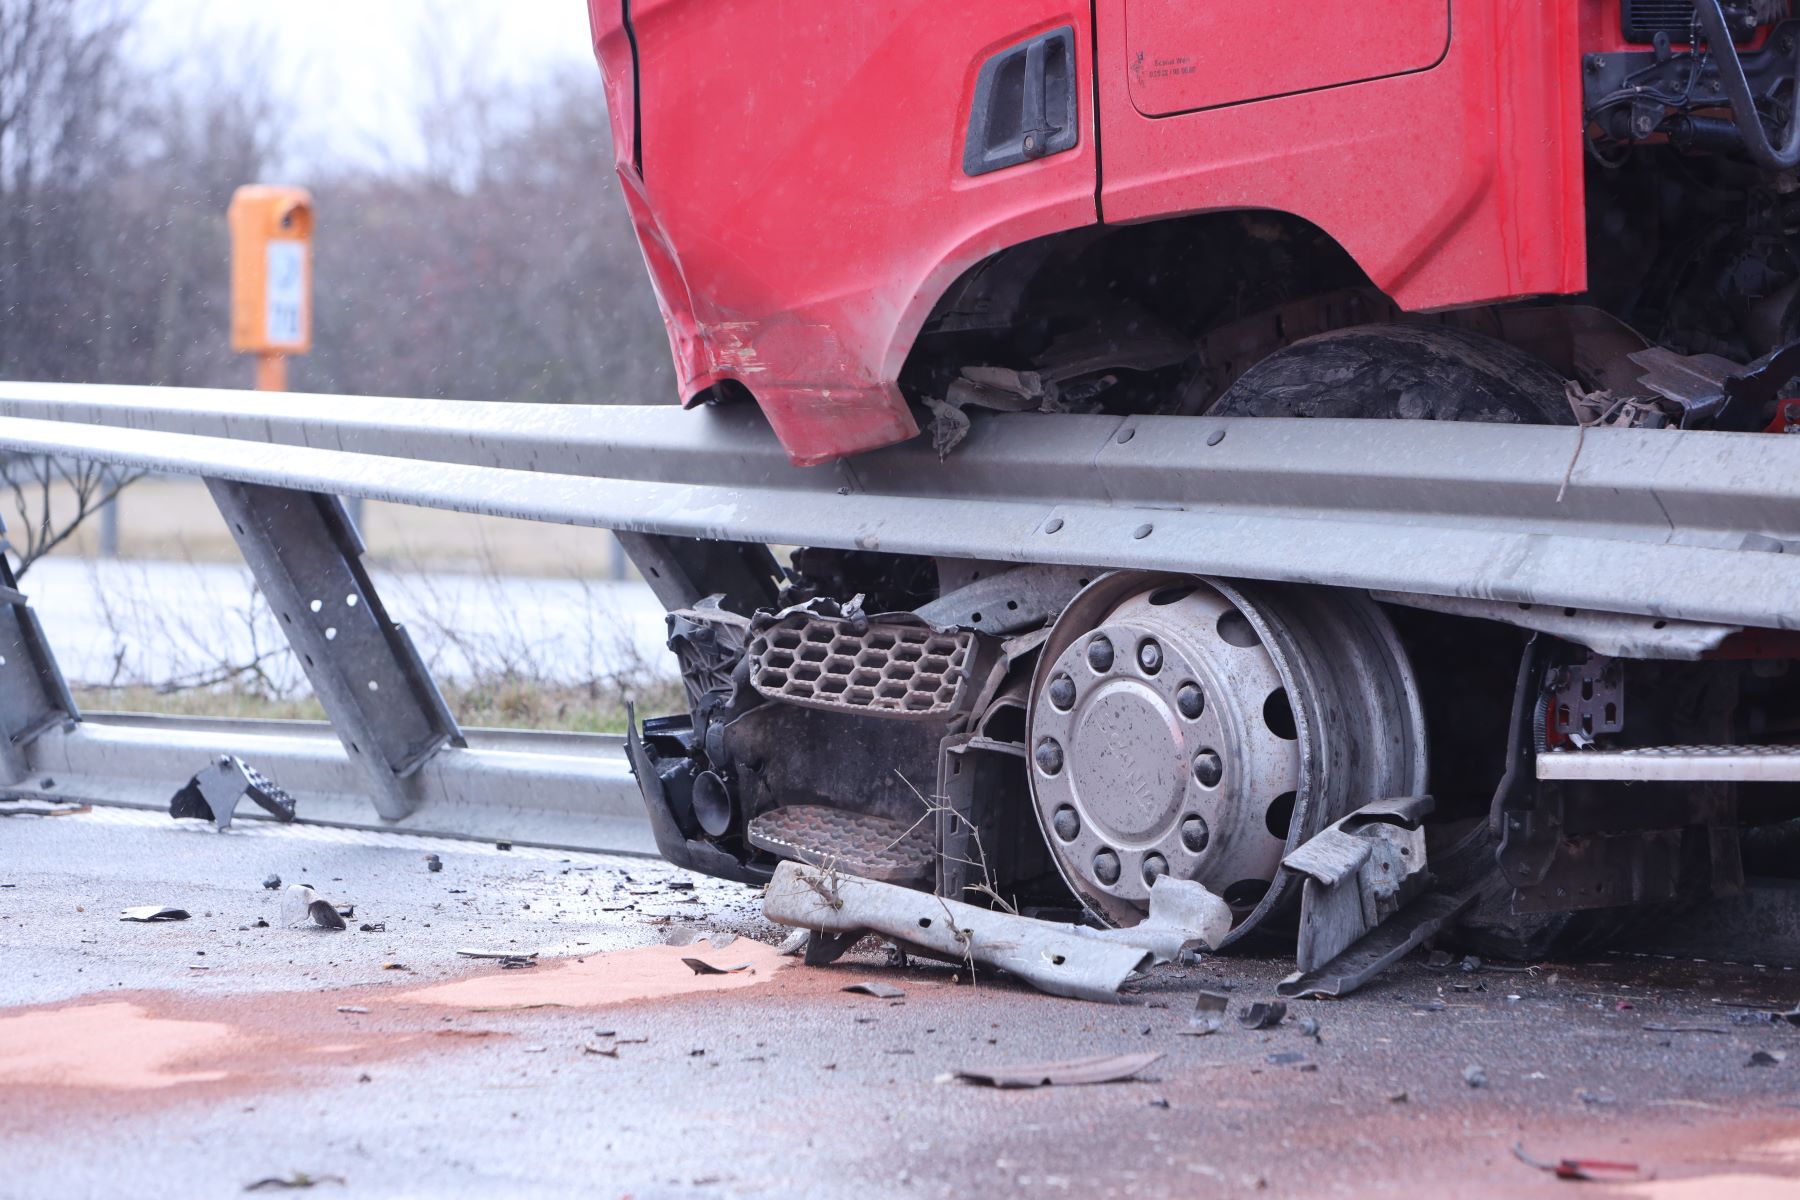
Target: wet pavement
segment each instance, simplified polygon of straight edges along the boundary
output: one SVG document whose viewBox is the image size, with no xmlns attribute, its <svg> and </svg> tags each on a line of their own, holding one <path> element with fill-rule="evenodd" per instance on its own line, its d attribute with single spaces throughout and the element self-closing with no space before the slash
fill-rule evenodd
<svg viewBox="0 0 1800 1200">
<path fill-rule="evenodd" d="M 1195 992 L 1226 989 L 1236 1007 L 1272 996 L 1283 960 L 1233 957 L 1156 970 L 1114 1006 L 1063 1000 L 939 965 L 893 967 L 871 942 L 829 969 L 776 957 L 753 892 L 643 860 L 299 827 L 245 826 L 226 834 L 148 814 L 101 810 L 0 824 L 0 1197 L 229 1196 L 263 1180 L 313 1181 L 305 1196 L 1378 1196 L 1800 1196 L 1800 1030 L 1769 1017 L 1800 999 L 1800 973 L 1735 964 L 1603 954 L 1515 969 L 1408 961 L 1348 1000 L 1296 1002 L 1280 1027 L 1191 1036 Z M 1163 1055 L 1134 1082 L 1002 1091 L 954 1080 L 957 1068 L 1144 1051 Z M 356 908 L 345 933 L 283 926 L 270 873 Z M 1561 1181 L 1518 1160 L 1514 1146 L 1540 1161 L 1572 1157 L 1637 1162 L 1655 1180 L 1618 1186 Z M 118 921 L 120 908 L 179 905 L 191 919 L 151 925 Z M 458 957 L 458 948 L 539 956 L 535 968 Z M 906 992 L 892 1001 L 839 990 L 856 980 L 882 980 Z M 696 976 L 684 956 L 727 971 Z M 678 946 L 697 931 L 736 935 Z"/>
</svg>

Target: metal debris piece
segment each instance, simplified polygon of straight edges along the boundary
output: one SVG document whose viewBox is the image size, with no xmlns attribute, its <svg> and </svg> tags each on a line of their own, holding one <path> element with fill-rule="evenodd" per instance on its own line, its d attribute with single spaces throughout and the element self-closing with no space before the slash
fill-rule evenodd
<svg viewBox="0 0 1800 1200">
<path fill-rule="evenodd" d="M 691 969 L 695 975 L 717 975 L 743 972 L 750 969 L 751 964 L 745 963 L 727 967 L 717 967 L 698 958 L 690 957 L 683 957 L 681 961 Z"/>
<path fill-rule="evenodd" d="M 880 981 L 864 981 L 848 985 L 840 989 L 842 992 L 863 994 L 882 999 L 895 999 L 904 997 L 906 993 L 902 989 Z"/>
<path fill-rule="evenodd" d="M 386 932 L 385 922 L 376 922 L 374 923 L 364 923 L 359 926 L 359 931 L 367 933 L 378 932 Z"/>
<path fill-rule="evenodd" d="M 1331 824 L 1283 858 L 1283 866 L 1304 876 L 1299 937 L 1296 956 L 1298 970 L 1304 974 L 1325 965 L 1394 915 L 1423 890 L 1427 882 L 1425 835 L 1420 823 L 1434 807 L 1429 795 L 1374 800 Z"/>
<path fill-rule="evenodd" d="M 318 926 L 333 931 L 345 930 L 347 925 L 343 915 L 332 903 L 320 897 L 309 885 L 293 884 L 288 886 L 283 896 L 281 917 L 283 924 L 291 927 L 309 919 Z"/>
<path fill-rule="evenodd" d="M 443 868 L 443 864 L 440 856 L 436 853 L 426 854 L 424 859 L 428 872 L 434 873 L 441 872 Z"/>
<path fill-rule="evenodd" d="M 607 1057 L 615 1059 L 619 1059 L 619 1051 L 616 1045 L 612 1047 L 603 1047 L 588 1043 L 584 1043 L 581 1048 L 584 1054 Z"/>
<path fill-rule="evenodd" d="M 1031 1088 L 1047 1086 L 1095 1084 L 1131 1080 L 1163 1057 L 1160 1052 L 1098 1056 L 1035 1064 L 1023 1064 L 989 1067 L 960 1067 L 953 1072 L 955 1078 L 1000 1088 Z"/>
<path fill-rule="evenodd" d="M 1245 1027 L 1254 1030 L 1270 1028 L 1279 1025 L 1287 1016 L 1287 1005 L 1281 1001 L 1258 1001 L 1245 1006 L 1238 1014 L 1239 1023 Z"/>
<path fill-rule="evenodd" d="M 1202 991 L 1197 994 L 1194 1013 L 1190 1017 L 1190 1036 L 1207 1036 L 1222 1028 L 1229 1004 L 1228 997 L 1221 993 Z"/>
<path fill-rule="evenodd" d="M 282 887 L 282 880 L 278 874 L 271 873 L 261 882 L 264 889 L 273 891 L 278 890 Z"/>
<path fill-rule="evenodd" d="M 456 950 L 458 956 L 477 959 L 503 960 L 517 958 L 522 958 L 535 960 L 538 956 L 539 951 L 489 950 L 466 948 Z"/>
<path fill-rule="evenodd" d="M 370 1010 L 366 1006 L 354 1005 L 340 1005 L 335 1007 L 337 1012 L 347 1014 L 367 1014 Z"/>
<path fill-rule="evenodd" d="M 1471 1088 L 1482 1088 L 1487 1086 L 1488 1078 L 1484 1068 L 1477 1064 L 1470 1064 L 1463 1069 L 1462 1074 L 1463 1081 Z"/>
<path fill-rule="evenodd" d="M 246 796 L 280 821 L 290 822 L 295 819 L 296 802 L 292 796 L 241 759 L 231 755 L 220 755 L 213 763 L 196 774 L 171 797 L 169 810 L 172 818 L 209 820 L 222 832 L 229 827 L 238 804 Z"/>
<path fill-rule="evenodd" d="M 1575 1181 L 1618 1182 L 1642 1181 L 1652 1178 L 1651 1173 L 1645 1171 L 1635 1163 L 1592 1159 L 1578 1159 L 1566 1158 L 1550 1161 L 1536 1159 L 1527 1153 L 1520 1142 L 1513 1146 L 1512 1151 L 1515 1157 L 1527 1165 L 1554 1175 L 1560 1179 Z"/>
<path fill-rule="evenodd" d="M 120 919 L 124 921 L 143 922 L 154 922 L 188 920 L 191 914 L 185 909 L 154 905 L 148 905 L 122 909 Z"/>
<path fill-rule="evenodd" d="M 778 946 L 778 955 L 785 957 L 791 957 L 802 953 L 807 949 L 811 934 L 810 930 L 802 929 L 796 929 Z"/>
<path fill-rule="evenodd" d="M 1150 915 L 1136 927 L 1102 930 L 1025 918 L 800 863 L 784 862 L 777 867 L 765 893 L 764 912 L 769 919 L 789 926 L 852 938 L 870 931 L 888 937 L 914 952 L 952 962 L 978 963 L 1010 972 L 1048 993 L 1084 999 L 1111 1000 L 1128 975 L 1152 963 L 1171 961 L 1187 946 L 1215 947 L 1230 930 L 1231 914 L 1224 902 L 1193 881 L 1159 877 L 1150 894 Z"/>
<path fill-rule="evenodd" d="M 1340 997 L 1349 994 L 1451 924 L 1478 896 L 1477 888 L 1471 887 L 1460 893 L 1431 892 L 1421 896 L 1325 964 L 1311 971 L 1297 971 L 1276 985 L 1277 994 L 1290 998 L 1309 996 Z"/>
</svg>

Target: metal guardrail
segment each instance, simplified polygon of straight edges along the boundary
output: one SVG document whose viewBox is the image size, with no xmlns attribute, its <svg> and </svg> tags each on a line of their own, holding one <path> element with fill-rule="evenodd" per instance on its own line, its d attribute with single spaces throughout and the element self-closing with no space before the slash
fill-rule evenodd
<svg viewBox="0 0 1800 1200">
<path fill-rule="evenodd" d="M 574 751 L 548 734 L 504 747 L 459 728 L 360 565 L 361 545 L 335 497 L 346 496 L 651 535 L 871 550 L 976 560 L 1192 572 L 1744 626 L 1800 629 L 1800 438 L 1756 434 L 1358 421 L 1023 415 L 984 419 L 946 462 L 917 442 L 824 467 L 794 468 L 754 408 L 555 406 L 0 382 L 0 450 L 58 454 L 205 478 L 295 646 L 332 723 L 303 730 L 137 719 L 78 720 L 19 594 L 0 595 L 0 786 L 16 794 L 88 794 L 159 802 L 217 753 L 239 753 L 337 823 L 376 825 L 364 798 L 376 799 L 384 827 L 614 849 L 648 848 L 636 793 L 615 746 Z"/>
<path fill-rule="evenodd" d="M 916 442 L 822 468 L 794 468 L 752 407 L 682 412 L 669 407 L 527 405 L 0 382 L 0 448 L 77 456 L 158 470 L 487 514 L 648 533 L 1008 561 L 1171 570 L 1572 607 L 1732 624 L 1800 628 L 1800 531 L 1800 439 L 1757 434 L 1399 422 L 1024 415 L 985 420 L 946 462 Z"/>
<path fill-rule="evenodd" d="M 368 781 L 327 722 L 90 713 L 40 734 L 27 748 L 31 773 L 5 790 L 11 795 L 167 811 L 174 791 L 221 753 L 241 757 L 299 797 L 299 818 L 308 823 L 367 829 L 396 829 L 370 806 Z M 597 849 L 654 856 L 656 849 L 620 736 L 481 729 L 464 731 L 468 747 L 440 749 L 421 769 L 422 800 L 399 828 L 419 834 L 574 849 Z M 237 814 L 240 821 L 266 819 L 253 805 L 243 805 Z"/>
</svg>

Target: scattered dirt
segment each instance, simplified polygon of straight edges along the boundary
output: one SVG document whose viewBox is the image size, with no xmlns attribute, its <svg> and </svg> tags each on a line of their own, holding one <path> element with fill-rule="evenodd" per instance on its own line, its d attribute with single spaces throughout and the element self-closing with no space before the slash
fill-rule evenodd
<svg viewBox="0 0 1800 1200">
<path fill-rule="evenodd" d="M 160 1018 L 129 1002 L 107 1002 L 0 1017 L 0 1087 L 30 1086 L 131 1091 L 222 1080 L 228 1072 L 218 1069 L 190 1069 L 196 1059 L 217 1055 L 232 1040 L 232 1026 L 217 1022 Z"/>
<path fill-rule="evenodd" d="M 697 974 L 682 961 L 694 955 L 694 947 L 661 945 L 590 955 L 576 959 L 548 961 L 529 971 L 502 971 L 402 992 L 383 999 L 466 1009 L 519 1009 L 545 1006 L 592 1007 L 749 987 L 765 982 L 794 960 L 781 957 L 775 948 L 743 937 L 720 949 L 707 948 L 706 961 L 722 968 L 749 963 L 749 970 L 722 974 Z"/>
</svg>

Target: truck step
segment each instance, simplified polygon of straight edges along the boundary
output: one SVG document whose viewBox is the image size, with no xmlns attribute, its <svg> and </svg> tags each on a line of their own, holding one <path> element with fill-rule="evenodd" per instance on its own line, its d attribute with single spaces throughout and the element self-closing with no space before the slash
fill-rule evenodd
<svg viewBox="0 0 1800 1200">
<path fill-rule="evenodd" d="M 931 823 L 923 820 L 909 824 L 891 818 L 816 805 L 798 805 L 779 808 L 760 814 L 749 823 L 746 839 L 753 845 L 784 858 L 885 882 L 913 885 L 931 880 L 936 870 Z"/>
<path fill-rule="evenodd" d="M 1800 746 L 1734 745 L 1674 745 L 1619 750 L 1550 752 L 1537 754 L 1537 778 L 1545 780 L 1800 782 Z"/>
</svg>

